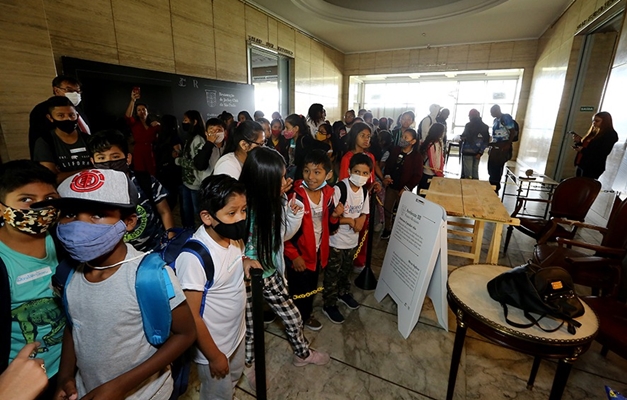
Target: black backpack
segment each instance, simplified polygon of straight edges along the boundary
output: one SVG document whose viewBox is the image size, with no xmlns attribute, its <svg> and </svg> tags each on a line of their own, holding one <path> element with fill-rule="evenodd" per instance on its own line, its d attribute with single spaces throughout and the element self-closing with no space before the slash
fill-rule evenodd
<svg viewBox="0 0 627 400">
<path fill-rule="evenodd" d="M 345 205 L 347 199 L 348 193 L 348 189 L 347 185 L 344 181 L 341 181 L 337 182 L 336 186 L 338 186 L 340 190 L 340 198 L 339 202 L 343 205 Z M 363 196 L 365 202 L 367 195 L 368 191 L 362 188 Z"/>
<path fill-rule="evenodd" d="M 527 328 L 536 325 L 545 332 L 553 332 L 558 330 L 563 324 L 567 323 L 569 333 L 575 334 L 575 328 L 582 326 L 579 322 L 573 319 L 584 314 L 585 310 L 581 302 L 575 293 L 572 278 L 565 269 L 558 267 L 542 267 L 530 263 L 516 267 L 494 278 L 488 282 L 487 287 L 490 297 L 500 303 L 503 308 L 505 318 L 508 324 L 518 328 Z M 516 307 L 524 311 L 524 316 L 531 322 L 527 324 L 513 322 L 508 317 L 508 311 L 507 304 Z M 555 329 L 545 329 L 539 325 L 539 321 L 547 315 L 563 322 Z M 539 318 L 533 317 L 530 313 L 540 314 Z"/>
</svg>

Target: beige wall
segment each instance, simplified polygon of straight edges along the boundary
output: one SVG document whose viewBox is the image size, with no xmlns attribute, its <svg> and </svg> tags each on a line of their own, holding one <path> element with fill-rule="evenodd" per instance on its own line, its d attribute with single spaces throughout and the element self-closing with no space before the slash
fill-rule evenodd
<svg viewBox="0 0 627 400">
<path fill-rule="evenodd" d="M 398 50 L 382 52 L 348 54 L 345 59 L 343 94 L 343 109 L 347 109 L 348 103 L 348 80 L 351 75 L 448 71 L 456 71 L 519 68 L 524 69 L 521 91 L 517 115 L 514 116 L 522 128 L 525 123 L 525 113 L 529 96 L 533 71 L 536 59 L 538 40 L 525 40 L 504 42 L 417 49 Z"/>
<path fill-rule="evenodd" d="M 341 84 L 345 55 L 300 33 L 291 27 L 237 0 L 155 0 L 148 2 L 137 0 L 26 0 L 20 1 L 0 0 L 2 6 L 0 43 L 4 52 L 0 64 L 0 88 L 0 130 L 7 146 L 0 146 L 0 154 L 3 160 L 20 158 L 28 156 L 27 144 L 28 114 L 34 105 L 48 97 L 51 92 L 50 82 L 55 75 L 55 64 L 60 69 L 60 59 L 63 55 L 96 61 L 161 71 L 239 82 L 247 82 L 247 40 L 250 35 L 293 52 L 295 59 L 295 112 L 305 114 L 314 100 L 325 104 L 329 119 L 335 120 L 340 117 Z"/>
<path fill-rule="evenodd" d="M 526 113 L 526 123 L 523 130 L 518 159 L 522 161 L 538 171 L 553 175 L 555 171 L 564 133 L 567 129 L 572 128 L 585 131 L 585 126 L 566 127 L 568 114 L 571 107 L 575 80 L 583 38 L 574 36 L 578 25 L 589 17 L 599 7 L 604 4 L 605 0 L 576 0 L 558 21 L 539 39 L 538 58 L 534 71 L 529 104 Z M 607 62 L 599 63 L 592 59 L 589 67 L 597 70 L 599 80 L 591 84 L 594 88 L 587 87 L 582 95 L 582 101 L 592 102 L 596 96 L 596 102 L 587 105 L 598 106 L 601 94 L 600 90 L 607 75 Z M 593 114 L 585 111 L 585 115 L 573 115 L 574 120 L 590 120 Z M 568 153 L 565 167 L 572 161 L 572 155 Z M 565 174 L 570 174 L 570 170 L 566 167 Z"/>
</svg>

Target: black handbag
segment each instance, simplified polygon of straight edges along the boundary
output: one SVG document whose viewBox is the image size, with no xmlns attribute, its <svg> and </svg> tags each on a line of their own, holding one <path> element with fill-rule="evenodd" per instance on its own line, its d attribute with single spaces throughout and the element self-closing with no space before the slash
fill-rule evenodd
<svg viewBox="0 0 627 400">
<path fill-rule="evenodd" d="M 575 328 L 582 325 L 573 319 L 584 314 L 585 310 L 581 302 L 575 293 L 572 279 L 570 275 L 565 269 L 558 267 L 548 267 L 542 268 L 530 262 L 499 275 L 488 282 L 487 287 L 490 297 L 502 305 L 507 323 L 518 328 L 528 328 L 535 325 L 546 332 L 555 332 L 566 322 L 568 333 L 575 334 Z M 531 322 L 527 324 L 513 322 L 508 317 L 508 304 L 524 311 L 524 316 Z M 563 322 L 556 329 L 546 329 L 539 325 L 539 321 L 546 316 L 552 317 Z M 539 314 L 540 318 L 536 318 L 529 313 Z"/>
</svg>

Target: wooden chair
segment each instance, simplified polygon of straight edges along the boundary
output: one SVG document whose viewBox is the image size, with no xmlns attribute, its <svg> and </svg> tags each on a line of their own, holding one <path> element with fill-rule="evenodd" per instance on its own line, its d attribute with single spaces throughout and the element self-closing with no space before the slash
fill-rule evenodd
<svg viewBox="0 0 627 400">
<path fill-rule="evenodd" d="M 617 201 L 613 209 L 606 228 L 563 219 L 555 219 L 555 223 L 572 225 L 581 228 L 596 230 L 602 234 L 603 238 L 600 245 L 596 245 L 576 240 L 560 238 L 557 239 L 558 246 L 552 246 L 545 244 L 538 244 L 534 251 L 534 261 L 541 266 L 560 266 L 569 271 L 575 283 L 591 287 L 594 293 L 613 293 L 620 280 L 621 263 L 627 254 L 627 199 L 623 201 Z M 594 254 L 585 253 L 581 249 L 594 250 Z"/>
<path fill-rule="evenodd" d="M 535 239 L 539 245 L 549 241 L 553 241 L 558 237 L 570 239 L 574 237 L 576 228 L 569 230 L 553 221 L 557 218 L 573 221 L 583 222 L 587 213 L 601 189 L 601 183 L 591 178 L 573 177 L 562 181 L 555 189 L 552 200 L 535 198 L 519 197 L 514 211 L 510 217 L 520 219 L 520 225 L 515 227 L 510 225 L 507 232 L 504 248 L 504 254 L 508 247 L 514 228 Z M 550 203 L 549 219 L 533 216 L 518 215 L 528 202 L 543 203 Z"/>
<path fill-rule="evenodd" d="M 599 342 L 602 346 L 601 355 L 606 356 L 608 351 L 612 351 L 621 357 L 627 359 L 627 304 L 623 301 L 618 300 L 614 295 L 602 297 L 581 297 L 594 311 L 599 319 L 599 330 L 595 340 Z"/>
</svg>

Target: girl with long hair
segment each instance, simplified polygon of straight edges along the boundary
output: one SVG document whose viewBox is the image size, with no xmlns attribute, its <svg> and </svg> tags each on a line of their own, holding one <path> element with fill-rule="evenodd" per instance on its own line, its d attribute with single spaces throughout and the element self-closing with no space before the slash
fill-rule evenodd
<svg viewBox="0 0 627 400">
<path fill-rule="evenodd" d="M 434 123 L 429 129 L 427 136 L 420 146 L 420 152 L 424 161 L 422 178 L 419 187 L 421 189 L 428 189 L 430 184 L 429 180 L 436 176 L 441 177 L 445 175 L 443 171 L 445 161 L 442 141 L 445 131 L 445 126 L 439 123 Z"/>
<path fill-rule="evenodd" d="M 254 121 L 247 120 L 238 124 L 234 131 L 228 137 L 227 142 L 222 156 L 217 162 L 214 168 L 213 175 L 226 174 L 236 179 L 238 179 L 242 170 L 242 167 L 247 158 L 248 152 L 257 147 L 264 146 L 265 142 L 265 137 L 263 127 L 258 123 Z"/>
<path fill-rule="evenodd" d="M 311 135 L 314 135 L 321 124 L 325 123 L 326 116 L 326 112 L 323 105 L 318 103 L 313 103 L 310 107 L 308 111 L 307 122 L 309 126 Z"/>
<path fill-rule="evenodd" d="M 303 322 L 300 314 L 289 295 L 284 278 L 285 267 L 283 255 L 284 249 L 284 241 L 291 239 L 300 227 L 303 216 L 303 204 L 294 198 L 289 201 L 285 194 L 286 178 L 286 164 L 282 156 L 274 149 L 264 147 L 252 149 L 243 166 L 239 181 L 246 187 L 248 211 L 247 229 L 249 233 L 245 248 L 245 256 L 260 263 L 263 269 L 263 297 L 274 313 L 282 319 L 288 339 L 294 351 L 293 365 L 301 367 L 309 364 L 324 365 L 330 361 L 328 354 L 310 349 L 309 344 L 303 333 Z M 245 374 L 251 387 L 256 388 L 254 372 L 254 351 L 252 311 L 252 296 L 250 285 L 247 285 L 246 336 L 246 361 L 247 367 Z"/>
<path fill-rule="evenodd" d="M 607 112 L 599 112 L 594 116 L 592 124 L 586 135 L 582 137 L 573 132 L 574 148 L 577 153 L 575 160 L 576 172 L 576 176 L 580 176 L 598 179 L 605 170 L 606 162 L 607 158 L 612 150 L 614 145 L 618 140 L 618 134 L 614 129 L 611 115 Z"/>
</svg>

